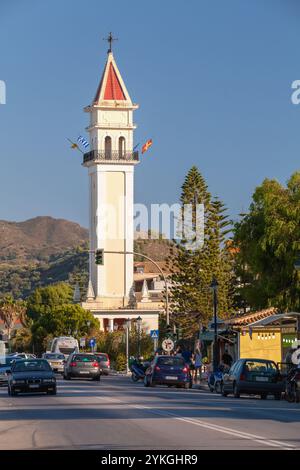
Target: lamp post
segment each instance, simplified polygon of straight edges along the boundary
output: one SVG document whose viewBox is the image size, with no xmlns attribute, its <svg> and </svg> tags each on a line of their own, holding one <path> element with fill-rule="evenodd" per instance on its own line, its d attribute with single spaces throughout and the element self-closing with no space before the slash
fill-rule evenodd
<svg viewBox="0 0 300 470">
<path fill-rule="evenodd" d="M 212 288 L 213 292 L 213 305 L 214 325 L 214 333 L 213 354 L 213 370 L 215 373 L 218 367 L 218 347 L 217 340 L 218 336 L 217 325 L 217 301 L 218 303 L 217 295 L 218 283 L 215 277 L 214 277 L 211 283 L 210 287 Z"/>
<path fill-rule="evenodd" d="M 141 355 L 141 332 L 142 318 L 139 316 L 136 320 L 138 328 L 138 357 L 142 356 Z"/>
<path fill-rule="evenodd" d="M 124 321 L 126 322 L 124 323 L 126 331 L 126 372 L 128 375 L 129 371 L 129 331 L 131 323 L 131 321 L 128 317 L 128 319 Z"/>
<path fill-rule="evenodd" d="M 297 324 L 296 323 L 297 335 L 297 340 L 300 340 L 300 315 L 298 315 L 296 320 Z M 294 267 L 297 272 L 299 272 L 300 270 L 300 259 L 299 257 L 295 260 L 294 265 Z"/>
</svg>

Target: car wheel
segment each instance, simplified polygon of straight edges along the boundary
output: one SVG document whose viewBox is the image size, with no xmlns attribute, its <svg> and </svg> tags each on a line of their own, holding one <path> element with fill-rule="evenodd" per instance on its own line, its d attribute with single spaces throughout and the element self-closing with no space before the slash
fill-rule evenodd
<svg viewBox="0 0 300 470">
<path fill-rule="evenodd" d="M 260 394 L 261 398 L 262 399 L 264 400 L 267 399 L 267 393 L 262 393 Z"/>
<path fill-rule="evenodd" d="M 56 395 L 57 393 L 56 387 L 54 390 L 49 390 L 47 391 L 47 395 Z"/>
<path fill-rule="evenodd" d="M 221 392 L 222 394 L 222 389 L 221 382 L 218 381 L 215 386 L 215 389 L 216 393 L 220 394 Z"/>
<path fill-rule="evenodd" d="M 150 380 L 150 387 L 155 387 L 156 384 L 155 383 L 151 378 Z"/>
<path fill-rule="evenodd" d="M 223 397 L 227 397 L 228 396 L 228 392 L 224 390 L 224 386 L 222 389 L 222 395 Z"/>
<path fill-rule="evenodd" d="M 275 400 L 281 400 L 281 393 L 276 393 L 274 396 Z"/>
<path fill-rule="evenodd" d="M 11 390 L 10 393 L 11 396 L 17 396 L 17 392 L 13 390 Z"/>
<path fill-rule="evenodd" d="M 139 379 L 136 374 L 132 373 L 132 376 L 131 377 L 133 382 L 136 382 L 134 383 L 138 382 Z"/>
<path fill-rule="evenodd" d="M 183 389 L 189 389 L 190 387 L 190 383 L 188 382 L 186 383 L 185 383 L 183 387 L 185 388 Z"/>
<path fill-rule="evenodd" d="M 235 398 L 240 398 L 240 393 L 239 391 L 236 383 L 234 383 L 233 390 L 234 399 Z"/>
<path fill-rule="evenodd" d="M 100 375 L 95 377 L 94 376 L 93 381 L 98 381 L 99 383 L 101 375 L 100 377 Z"/>
</svg>

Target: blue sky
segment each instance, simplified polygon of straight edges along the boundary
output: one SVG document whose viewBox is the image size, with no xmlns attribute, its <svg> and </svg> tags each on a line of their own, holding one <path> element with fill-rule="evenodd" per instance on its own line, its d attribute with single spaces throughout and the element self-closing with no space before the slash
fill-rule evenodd
<svg viewBox="0 0 300 470">
<path fill-rule="evenodd" d="M 210 191 L 225 202 L 233 219 L 248 207 L 254 188 L 266 177 L 275 178 L 284 183 L 293 171 L 299 170 L 300 140 L 300 107 L 291 104 L 291 83 L 300 77 L 299 45 L 300 41 L 300 3 L 296 0 L 151 0 L 109 1 L 95 0 L 0 0 L 0 80 L 5 80 L 7 88 L 7 104 L 0 106 L 0 219 L 22 220 L 39 215 L 47 215 L 73 220 L 88 226 L 88 183 L 86 171 L 81 165 L 80 154 L 69 149 L 66 137 L 75 138 L 84 132 L 88 117 L 81 109 L 93 99 L 105 62 L 107 45 L 102 39 L 110 30 L 119 38 L 114 47 L 115 57 L 132 99 L 141 106 L 134 116 L 138 126 L 134 140 L 141 143 L 151 136 L 155 143 L 135 169 L 135 201 L 141 203 L 177 202 L 185 174 L 192 165 L 197 165 L 207 181 Z"/>
</svg>

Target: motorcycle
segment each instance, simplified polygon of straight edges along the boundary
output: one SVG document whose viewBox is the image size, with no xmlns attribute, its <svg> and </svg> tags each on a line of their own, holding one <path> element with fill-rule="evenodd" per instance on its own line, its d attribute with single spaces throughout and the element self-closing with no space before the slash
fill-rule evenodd
<svg viewBox="0 0 300 470">
<path fill-rule="evenodd" d="M 299 403 L 300 401 L 300 366 L 298 365 L 297 367 L 293 367 L 288 373 L 286 379 L 285 399 L 290 403 L 294 402 Z"/>
<path fill-rule="evenodd" d="M 144 380 L 145 374 L 145 372 L 149 365 L 149 363 L 141 363 L 135 362 L 131 364 L 130 369 L 131 373 L 132 373 L 131 377 L 133 382 L 137 382 L 140 380 Z"/>
</svg>

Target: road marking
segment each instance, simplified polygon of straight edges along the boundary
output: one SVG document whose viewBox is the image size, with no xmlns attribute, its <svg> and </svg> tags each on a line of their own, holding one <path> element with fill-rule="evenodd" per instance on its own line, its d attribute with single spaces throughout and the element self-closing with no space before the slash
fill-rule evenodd
<svg viewBox="0 0 300 470">
<path fill-rule="evenodd" d="M 160 411 L 153 408 L 149 406 L 139 405 L 133 405 L 126 403 L 129 408 L 139 409 L 143 409 L 151 413 L 159 415 L 163 417 L 168 418 L 169 417 L 173 419 L 191 424 L 204 428 L 241 438 L 255 442 L 264 445 L 271 447 L 281 448 L 285 450 L 296 450 L 296 446 L 292 444 L 288 444 L 284 442 L 276 440 L 266 438 L 266 437 L 248 433 L 224 426 L 222 426 L 197 419 L 193 418 L 181 417 L 178 415 L 165 411 Z M 95 397 L 102 400 L 104 399 L 110 402 L 115 402 L 124 403 L 120 400 L 115 398 L 101 397 Z"/>
</svg>

